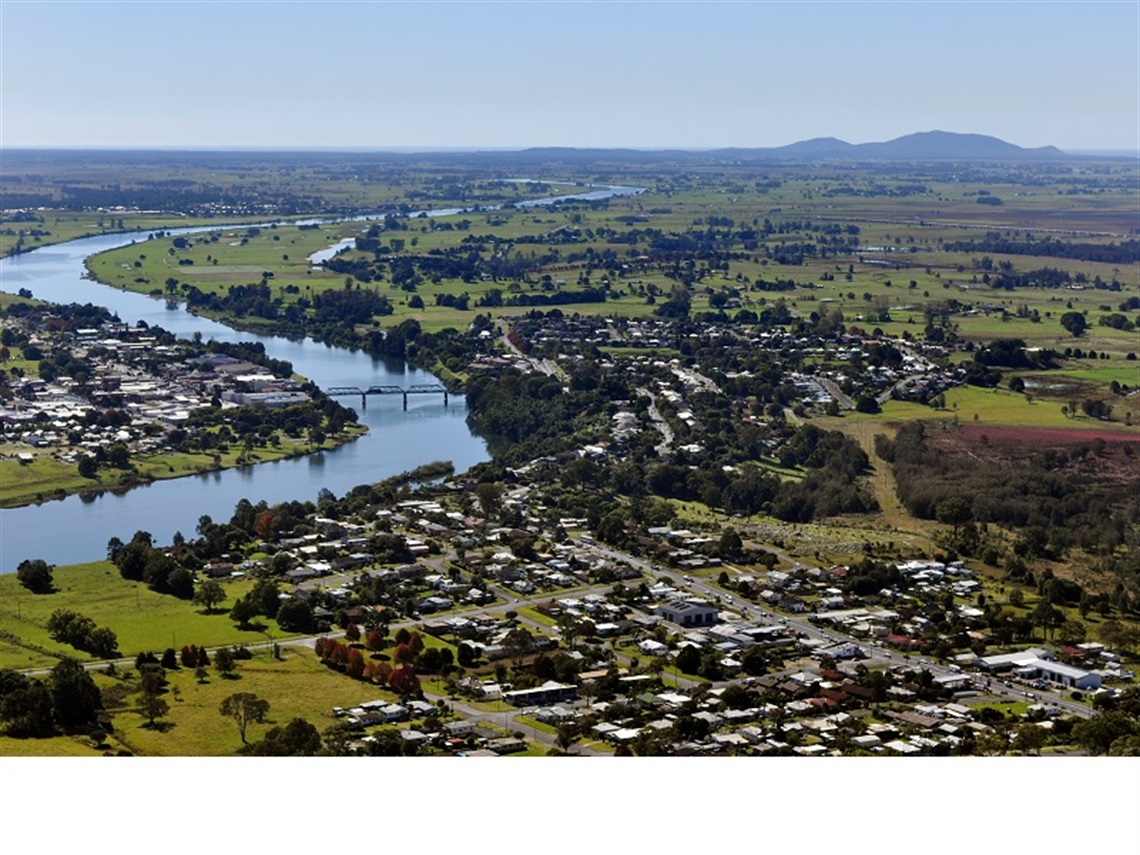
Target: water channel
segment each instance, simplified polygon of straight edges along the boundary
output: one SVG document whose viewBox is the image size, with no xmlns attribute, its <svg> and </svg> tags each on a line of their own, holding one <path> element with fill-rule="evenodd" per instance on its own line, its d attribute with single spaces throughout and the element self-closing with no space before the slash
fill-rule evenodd
<svg viewBox="0 0 1140 855">
<path fill-rule="evenodd" d="M 469 428 L 464 396 L 452 395 L 445 407 L 442 396 L 412 395 L 404 411 L 400 396 L 372 397 L 363 409 L 358 398 L 341 402 L 356 409 L 370 433 L 337 449 L 298 458 L 150 483 L 119 494 L 108 492 L 92 497 L 75 496 L 26 507 L 0 510 L 0 572 L 12 572 L 24 558 L 41 558 L 54 565 L 101 559 L 112 536 L 127 540 L 138 530 L 150 531 L 157 543 L 169 543 L 177 530 L 192 538 L 201 515 L 228 521 L 238 500 L 277 502 L 315 499 L 322 487 L 340 496 L 358 484 L 375 482 L 431 461 L 451 460 L 458 472 L 489 458 L 486 443 Z M 90 303 L 105 306 L 125 323 L 147 322 L 187 339 L 195 333 L 221 341 L 261 341 L 270 357 L 291 361 L 295 371 L 324 388 L 332 386 L 413 385 L 439 382 L 432 375 L 395 360 L 387 360 L 309 340 L 296 341 L 238 331 L 188 312 L 182 305 L 84 280 L 84 260 L 91 255 L 147 238 L 145 231 L 80 239 L 0 260 L 0 289 L 12 293 L 26 287 L 38 299 L 59 303 Z M 641 192 L 641 188 L 615 186 L 521 203 L 520 207 L 542 206 L 566 198 L 598 199 Z M 215 230 L 223 226 L 175 229 L 174 234 Z M 465 212 L 455 209 L 422 212 L 429 217 Z"/>
</svg>

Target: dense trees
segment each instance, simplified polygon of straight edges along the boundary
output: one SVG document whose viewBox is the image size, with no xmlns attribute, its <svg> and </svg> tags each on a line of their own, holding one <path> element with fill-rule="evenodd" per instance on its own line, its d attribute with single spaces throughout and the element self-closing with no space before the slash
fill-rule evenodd
<svg viewBox="0 0 1140 855">
<path fill-rule="evenodd" d="M 52 694 L 45 683 L 12 670 L 1 670 L 0 675 L 0 720 L 4 725 L 4 732 L 13 737 L 39 737 L 48 736 L 55 732 L 55 725 Z"/>
<path fill-rule="evenodd" d="M 34 593 L 43 594 L 51 593 L 53 586 L 52 566 L 41 559 L 29 559 L 20 562 L 17 568 L 17 579 L 25 587 Z"/>
<path fill-rule="evenodd" d="M 876 453 L 892 465 L 898 486 L 898 497 L 912 514 L 921 519 L 936 519 L 945 501 L 968 497 L 973 521 L 1003 525 L 1022 530 L 1017 547 L 1021 554 L 1033 557 L 1056 557 L 1073 545 L 1099 552 L 1124 544 L 1129 515 L 1136 495 L 1134 482 L 1100 481 L 1096 490 L 1086 489 L 1087 477 L 1079 478 L 1060 471 L 1060 456 L 1052 450 L 1009 466 L 997 467 L 968 455 L 952 455 L 929 446 L 922 424 L 911 424 L 901 428 L 893 441 L 880 437 L 876 439 Z M 964 506 L 954 505 L 960 512 L 944 520 L 949 524 L 969 529 Z M 1077 454 L 1079 460 L 1086 452 L 1075 449 L 1065 455 Z"/>
<path fill-rule="evenodd" d="M 47 622 L 48 633 L 53 639 L 102 658 L 109 658 L 116 655 L 118 651 L 117 636 L 108 628 L 99 628 L 91 618 L 69 609 L 57 609 L 52 613 Z"/>
<path fill-rule="evenodd" d="M 261 740 L 250 746 L 249 753 L 256 756 L 313 756 L 321 750 L 322 742 L 320 734 L 316 727 L 304 719 L 299 717 L 293 719 L 283 727 L 278 726 L 270 729 Z"/>
</svg>

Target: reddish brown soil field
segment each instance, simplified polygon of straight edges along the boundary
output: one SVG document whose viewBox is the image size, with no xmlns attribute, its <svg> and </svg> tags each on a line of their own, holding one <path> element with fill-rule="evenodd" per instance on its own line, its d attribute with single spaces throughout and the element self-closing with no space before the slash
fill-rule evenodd
<svg viewBox="0 0 1140 855">
<path fill-rule="evenodd" d="M 1035 428 L 1031 427 L 969 424 L 960 426 L 957 430 L 943 434 L 932 431 L 928 432 L 930 439 L 952 438 L 953 444 L 970 445 L 983 443 L 983 435 L 990 443 L 1028 446 L 1030 450 L 1061 447 L 1093 442 L 1097 438 L 1109 443 L 1140 443 L 1140 431 L 1133 430 L 1085 428 L 1076 429 L 1058 428 Z"/>
<path fill-rule="evenodd" d="M 1051 470 L 1084 477 L 1091 483 L 1103 482 L 1129 483 L 1140 477 L 1140 433 L 1097 428 L 1079 429 L 1045 428 L 987 425 L 963 425 L 947 430 L 927 430 L 927 446 L 958 455 L 967 455 L 975 459 L 998 465 L 1016 465 L 1034 461 L 1041 464 L 1047 456 L 1054 460 L 1046 466 Z M 1098 439 L 1104 442 L 1098 453 Z"/>
</svg>

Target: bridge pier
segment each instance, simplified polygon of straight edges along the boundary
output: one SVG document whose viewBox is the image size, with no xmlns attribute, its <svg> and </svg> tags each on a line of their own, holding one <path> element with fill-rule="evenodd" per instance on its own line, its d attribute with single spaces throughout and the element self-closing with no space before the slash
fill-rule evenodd
<svg viewBox="0 0 1140 855">
<path fill-rule="evenodd" d="M 445 409 L 448 405 L 448 392 L 445 390 L 443 393 L 443 398 Z"/>
<path fill-rule="evenodd" d="M 403 410 L 407 411 L 408 401 L 408 394 L 406 390 L 402 392 L 403 402 Z"/>
</svg>

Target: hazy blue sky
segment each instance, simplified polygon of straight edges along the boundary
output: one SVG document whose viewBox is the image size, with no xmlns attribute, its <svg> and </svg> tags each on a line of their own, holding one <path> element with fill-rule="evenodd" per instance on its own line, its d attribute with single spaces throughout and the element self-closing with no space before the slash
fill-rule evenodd
<svg viewBox="0 0 1140 855">
<path fill-rule="evenodd" d="M 1 146 L 420 147 L 522 147 L 542 145 L 641 147 L 771 146 L 823 135 L 863 143 L 931 129 L 990 134 L 1027 147 L 1054 144 L 1067 149 L 1140 149 L 1140 2 L 700 2 L 335 2 L 225 2 L 0 0 L 0 141 Z"/>
</svg>

